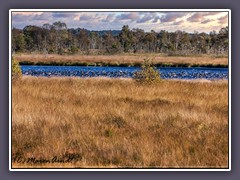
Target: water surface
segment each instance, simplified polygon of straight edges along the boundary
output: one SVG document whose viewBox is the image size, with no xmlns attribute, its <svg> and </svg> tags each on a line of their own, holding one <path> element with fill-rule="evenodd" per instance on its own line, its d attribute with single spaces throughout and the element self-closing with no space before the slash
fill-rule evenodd
<svg viewBox="0 0 240 180">
<path fill-rule="evenodd" d="M 129 78 L 133 77 L 134 73 L 141 69 L 138 67 L 116 67 L 94 66 L 30 66 L 26 66 L 22 65 L 21 68 L 24 75 L 35 76 L 45 76 L 49 77 L 54 76 L 65 76 L 88 77 L 105 77 L 118 78 L 120 77 L 125 78 Z M 228 79 L 228 68 L 209 68 L 193 67 L 189 68 L 169 67 L 162 67 L 157 69 L 160 73 L 162 78 L 168 78 L 191 79 Z"/>
</svg>

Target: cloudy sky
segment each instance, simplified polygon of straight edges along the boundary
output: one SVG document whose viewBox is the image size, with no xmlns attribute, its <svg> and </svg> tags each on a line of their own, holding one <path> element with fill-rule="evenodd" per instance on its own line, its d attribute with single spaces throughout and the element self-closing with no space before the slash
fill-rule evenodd
<svg viewBox="0 0 240 180">
<path fill-rule="evenodd" d="M 195 31 L 208 33 L 213 30 L 218 31 L 223 27 L 228 25 L 228 12 L 12 12 L 12 27 L 19 28 L 23 28 L 28 25 L 32 25 L 41 26 L 46 23 L 52 24 L 54 22 L 58 21 L 65 22 L 69 28 L 78 28 L 76 27 L 84 28 L 90 30 L 121 30 L 123 25 L 129 25 L 130 29 L 137 28 L 143 29 L 147 32 L 154 29 L 157 33 L 161 30 L 165 30 L 173 32 L 177 30 L 180 30 L 188 32 L 193 32 Z"/>
</svg>

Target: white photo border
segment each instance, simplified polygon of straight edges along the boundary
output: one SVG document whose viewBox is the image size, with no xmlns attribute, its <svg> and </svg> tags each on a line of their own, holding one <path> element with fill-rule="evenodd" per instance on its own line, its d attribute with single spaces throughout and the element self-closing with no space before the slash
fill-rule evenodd
<svg viewBox="0 0 240 180">
<path fill-rule="evenodd" d="M 231 171 L 231 10 L 229 9 L 10 9 L 9 12 L 9 171 Z M 12 138 L 11 134 L 12 130 L 12 78 L 11 80 L 12 72 L 11 73 L 12 65 L 12 53 L 11 40 L 12 18 L 12 12 L 228 12 L 228 24 L 229 32 L 228 36 L 229 40 L 228 65 L 228 105 L 229 109 L 228 120 L 228 128 L 229 126 L 228 135 L 228 168 L 203 168 L 205 167 L 199 168 L 200 167 L 192 168 L 152 168 L 154 169 L 148 168 L 130 168 L 132 169 L 126 168 L 12 168 L 12 144 L 11 142 Z"/>
</svg>

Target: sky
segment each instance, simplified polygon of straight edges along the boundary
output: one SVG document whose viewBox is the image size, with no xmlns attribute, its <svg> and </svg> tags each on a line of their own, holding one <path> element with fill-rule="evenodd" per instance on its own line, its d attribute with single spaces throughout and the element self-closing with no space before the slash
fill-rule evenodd
<svg viewBox="0 0 240 180">
<path fill-rule="evenodd" d="M 218 32 L 222 27 L 226 27 L 228 24 L 228 12 L 176 12 L 130 12 L 124 11 L 126 12 L 12 12 L 12 27 L 19 28 L 21 29 L 28 25 L 32 25 L 41 26 L 47 23 L 51 24 L 57 21 L 65 22 L 68 28 L 84 28 L 90 30 L 121 30 L 123 25 L 128 25 L 130 29 L 137 28 L 143 29 L 144 31 L 148 32 L 152 30 L 158 32 L 161 30 L 166 30 L 170 32 L 174 32 L 178 30 L 189 32 L 191 33 L 195 31 L 200 32 L 204 32 L 208 33 L 214 30 Z"/>
</svg>

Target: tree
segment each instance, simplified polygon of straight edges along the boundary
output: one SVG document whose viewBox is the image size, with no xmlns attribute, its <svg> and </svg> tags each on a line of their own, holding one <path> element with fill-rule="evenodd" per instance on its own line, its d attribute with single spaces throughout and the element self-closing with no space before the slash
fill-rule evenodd
<svg viewBox="0 0 240 180">
<path fill-rule="evenodd" d="M 78 35 L 79 48 L 84 51 L 89 50 L 89 46 L 90 42 L 87 32 L 85 29 L 81 29 Z"/>
<path fill-rule="evenodd" d="M 12 31 L 12 48 L 13 52 L 17 51 L 19 52 L 23 52 L 25 50 L 25 46 L 26 44 L 24 35 L 22 31 L 14 28 Z"/>
<path fill-rule="evenodd" d="M 144 38 L 145 34 L 144 30 L 137 28 L 135 29 L 133 29 L 132 32 L 133 34 L 132 45 L 134 53 L 139 52 L 141 52 L 143 50 L 144 46 Z"/>
<path fill-rule="evenodd" d="M 155 31 L 152 31 L 148 33 L 145 33 L 145 36 L 143 40 L 144 43 L 146 48 L 145 47 L 145 51 L 150 52 L 156 52 L 157 42 L 157 35 Z"/>
<path fill-rule="evenodd" d="M 121 46 L 117 39 L 113 37 L 112 33 L 111 32 L 107 32 L 103 37 L 103 42 L 105 49 L 108 54 L 114 54 L 120 52 L 121 48 L 120 46 Z"/>
<path fill-rule="evenodd" d="M 97 43 L 99 40 L 99 35 L 95 32 L 90 32 L 89 36 L 90 48 L 92 49 L 96 49 L 97 47 Z"/>
<path fill-rule="evenodd" d="M 84 53 L 90 54 L 92 52 L 112 54 L 121 52 L 140 53 L 165 53 L 169 55 L 179 55 L 202 54 L 213 54 L 215 55 L 228 53 L 228 27 L 221 28 L 219 32 L 215 31 L 210 32 L 209 34 L 196 32 L 192 33 L 181 31 L 170 32 L 163 30 L 156 32 L 152 30 L 145 33 L 143 29 L 135 28 L 131 30 L 128 25 L 124 25 L 120 31 L 90 31 L 86 29 L 79 28 L 73 29 L 75 28 L 68 29 L 67 25 L 63 22 L 59 21 L 52 24 L 44 24 L 40 27 L 31 25 L 24 27 L 24 30 L 13 28 L 12 31 L 12 52 L 30 52 L 37 51 L 45 54 L 50 53 L 54 53 L 63 54 L 67 53 L 74 54 L 80 50 Z"/>
<path fill-rule="evenodd" d="M 184 55 L 189 54 L 190 54 L 189 49 L 191 49 L 190 37 L 188 33 L 184 32 L 183 32 L 180 42 L 180 48 Z"/>
<path fill-rule="evenodd" d="M 159 40 L 160 51 L 166 53 L 168 50 L 168 43 L 169 45 L 168 36 L 168 32 L 164 30 L 161 30 L 157 37 Z"/>
<path fill-rule="evenodd" d="M 130 30 L 128 25 L 124 25 L 122 28 L 120 35 L 119 33 L 120 42 L 124 50 L 124 52 L 129 52 L 131 48 L 133 41 L 133 34 Z"/>
<path fill-rule="evenodd" d="M 66 44 L 66 42 L 68 38 L 67 25 L 65 23 L 58 21 L 59 22 L 54 22 L 52 26 L 53 26 L 53 28 L 56 32 L 56 49 L 58 54 L 62 54 L 64 53 L 64 49 Z"/>
<path fill-rule="evenodd" d="M 228 27 L 224 27 L 226 28 L 221 28 L 219 31 L 218 36 L 220 51 L 220 53 L 228 52 L 228 43 L 229 45 L 228 36 L 229 31 Z"/>
</svg>

